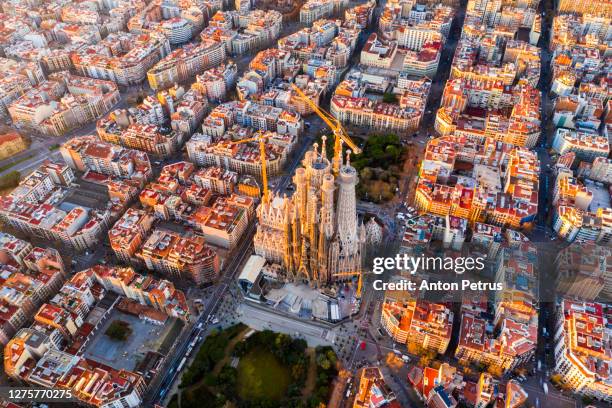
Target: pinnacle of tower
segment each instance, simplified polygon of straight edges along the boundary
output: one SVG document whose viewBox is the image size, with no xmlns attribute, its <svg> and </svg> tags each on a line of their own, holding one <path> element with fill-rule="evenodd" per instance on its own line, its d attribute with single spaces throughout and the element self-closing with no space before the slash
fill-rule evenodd
<svg viewBox="0 0 612 408">
<path fill-rule="evenodd" d="M 326 153 L 326 142 L 327 138 L 324 134 L 322 137 L 322 146 L 321 157 L 323 158 L 327 158 Z"/>
</svg>

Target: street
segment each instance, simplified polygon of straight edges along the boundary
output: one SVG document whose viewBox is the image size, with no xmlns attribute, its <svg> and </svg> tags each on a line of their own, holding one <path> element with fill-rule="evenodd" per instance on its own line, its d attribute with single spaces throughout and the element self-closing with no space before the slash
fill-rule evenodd
<svg viewBox="0 0 612 408">
<path fill-rule="evenodd" d="M 20 128 L 15 129 L 20 133 L 27 134 L 31 140 L 31 144 L 28 149 L 21 152 L 9 158 L 0 161 L 0 168 L 6 168 L 0 172 L 0 177 L 12 171 L 17 171 L 21 173 L 22 178 L 31 172 L 46 160 L 61 161 L 61 154 L 57 148 L 70 139 L 76 137 L 94 134 L 96 133 L 96 120 L 75 129 L 59 137 L 50 136 L 28 131 Z M 111 112 L 116 109 L 122 109 L 128 107 L 129 92 L 122 92 L 120 100 L 108 111 Z"/>
<path fill-rule="evenodd" d="M 207 304 L 202 314 L 199 315 L 190 327 L 185 329 L 175 344 L 174 353 L 166 357 L 166 360 L 159 373 L 166 373 L 161 376 L 157 376 L 149 387 L 149 391 L 145 400 L 145 406 L 151 406 L 155 403 L 162 403 L 169 394 L 168 390 L 172 388 L 175 381 L 180 374 L 176 369 L 185 354 L 190 341 L 198 330 L 198 325 L 202 324 L 201 328 L 204 332 L 209 326 L 208 317 L 215 314 L 220 301 L 222 300 L 230 285 L 235 279 L 247 257 L 252 252 L 248 249 L 252 244 L 252 239 L 255 232 L 255 223 L 251 223 L 244 234 L 244 238 L 231 254 L 237 255 L 228 257 L 228 262 L 224 267 L 221 278 Z M 204 340 L 206 336 L 202 336 L 200 342 Z M 199 343 L 196 343 L 196 351 Z"/>
</svg>

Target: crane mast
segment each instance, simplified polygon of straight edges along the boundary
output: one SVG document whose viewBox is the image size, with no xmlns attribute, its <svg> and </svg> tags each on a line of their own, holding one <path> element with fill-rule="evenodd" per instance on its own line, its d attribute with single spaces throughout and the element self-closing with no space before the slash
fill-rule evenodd
<svg viewBox="0 0 612 408">
<path fill-rule="evenodd" d="M 291 83 L 292 88 L 303 101 L 307 103 L 310 108 L 323 120 L 332 131 L 334 135 L 334 154 L 332 162 L 334 175 L 339 174 L 340 165 L 342 154 L 342 143 L 346 143 L 353 153 L 360 154 L 362 151 L 351 139 L 339 120 L 330 113 L 321 108 L 309 98 L 304 93 L 298 86 L 293 83 Z"/>
<path fill-rule="evenodd" d="M 248 143 L 253 142 L 258 142 L 260 151 L 261 173 L 262 180 L 263 186 L 263 197 L 262 195 L 263 202 L 268 203 L 269 201 L 268 176 L 267 178 L 267 161 L 266 156 L 265 141 L 269 136 L 263 134 L 260 130 L 255 137 L 244 139 L 237 141 L 230 142 L 230 146 Z"/>
</svg>

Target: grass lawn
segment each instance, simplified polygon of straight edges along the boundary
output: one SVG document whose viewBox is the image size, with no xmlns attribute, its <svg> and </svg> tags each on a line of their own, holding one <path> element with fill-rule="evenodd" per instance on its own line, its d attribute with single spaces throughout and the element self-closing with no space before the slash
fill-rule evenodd
<svg viewBox="0 0 612 408">
<path fill-rule="evenodd" d="M 290 381 L 290 373 L 288 369 L 280 364 L 274 355 L 267 351 L 263 350 L 255 350 L 241 358 L 238 366 L 237 387 L 240 398 L 245 401 L 263 399 L 278 401 L 284 397 Z"/>
</svg>

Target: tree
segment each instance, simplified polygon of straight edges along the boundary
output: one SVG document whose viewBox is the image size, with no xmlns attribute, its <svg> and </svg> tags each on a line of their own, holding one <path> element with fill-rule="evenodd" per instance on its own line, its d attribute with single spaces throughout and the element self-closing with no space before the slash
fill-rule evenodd
<svg viewBox="0 0 612 408">
<path fill-rule="evenodd" d="M 432 359 L 425 355 L 419 359 L 419 366 L 423 368 L 429 367 L 431 363 Z"/>
<path fill-rule="evenodd" d="M 318 387 L 316 391 L 316 396 L 321 400 L 327 400 L 330 390 L 329 386 L 325 385 Z"/>
<path fill-rule="evenodd" d="M 551 374 L 550 380 L 553 384 L 558 385 L 562 384 L 561 383 L 561 378 L 562 378 L 560 374 L 553 374 L 552 376 Z"/>
<path fill-rule="evenodd" d="M 337 362 L 337 356 L 335 352 L 330 348 L 327 352 L 326 355 L 331 364 L 335 367 L 335 366 Z"/>
<path fill-rule="evenodd" d="M 121 341 L 125 341 L 130 335 L 132 331 L 128 323 L 120 320 L 117 320 L 112 322 L 104 334 L 114 340 Z"/>
<path fill-rule="evenodd" d="M 19 183 L 21 175 L 18 171 L 11 171 L 0 178 L 0 189 L 14 188 L 15 187 L 19 185 Z"/>
<path fill-rule="evenodd" d="M 408 351 L 410 354 L 415 355 L 420 355 L 423 353 L 423 349 L 422 346 L 417 343 L 411 342 L 410 341 L 407 345 Z"/>
<path fill-rule="evenodd" d="M 243 342 L 238 342 L 234 348 L 233 353 L 233 355 L 237 357 L 241 357 L 245 355 L 248 351 L 246 342 L 242 341 Z"/>
<path fill-rule="evenodd" d="M 514 370 L 515 375 L 521 376 L 526 376 L 527 374 L 527 369 L 523 367 L 519 367 Z"/>
<path fill-rule="evenodd" d="M 296 380 L 300 379 L 305 373 L 305 369 L 303 365 L 301 364 L 296 364 L 291 367 L 291 374 L 293 379 Z"/>
<path fill-rule="evenodd" d="M 398 102 L 397 97 L 395 94 L 391 93 L 384 93 L 383 96 L 383 102 L 385 103 L 394 104 Z"/>
<path fill-rule="evenodd" d="M 317 364 L 324 370 L 329 370 L 331 366 L 331 362 L 327 359 L 325 355 L 322 354 L 317 357 Z"/>
<path fill-rule="evenodd" d="M 394 161 L 397 161 L 399 158 L 401 151 L 400 153 L 400 149 L 394 145 L 391 144 L 386 146 L 385 151 L 387 154 L 388 155 L 392 157 Z"/>
<path fill-rule="evenodd" d="M 168 405 L 168 408 L 177 408 L 179 407 L 178 402 L 178 394 L 173 394 L 173 395 Z"/>
<path fill-rule="evenodd" d="M 493 365 L 491 365 L 487 368 L 487 372 L 493 376 L 498 378 L 503 376 L 503 371 L 501 367 Z"/>
<path fill-rule="evenodd" d="M 210 373 L 208 373 L 204 378 L 204 383 L 209 386 L 214 386 L 218 384 L 217 380 L 218 380 L 216 376 L 214 374 Z"/>
<path fill-rule="evenodd" d="M 381 199 L 385 201 L 388 201 L 392 199 L 394 195 L 393 189 L 390 183 L 383 183 L 382 188 Z"/>
<path fill-rule="evenodd" d="M 364 182 L 371 180 L 374 175 L 374 174 L 371 168 L 367 167 L 366 167 L 361 170 L 360 173 L 360 179 Z"/>
</svg>

